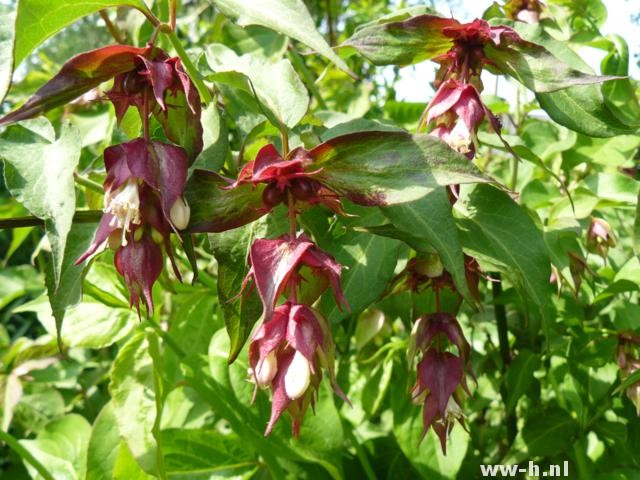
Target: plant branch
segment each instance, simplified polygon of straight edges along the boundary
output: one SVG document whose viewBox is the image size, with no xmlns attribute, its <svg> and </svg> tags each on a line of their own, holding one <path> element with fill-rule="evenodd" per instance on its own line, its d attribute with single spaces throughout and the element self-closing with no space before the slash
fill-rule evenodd
<svg viewBox="0 0 640 480">
<path fill-rule="evenodd" d="M 44 226 L 45 221 L 34 216 L 24 216 L 22 217 L 17 217 L 5 219 L 0 219 L 0 230 L 6 229 L 40 226 Z M 76 211 L 73 218 L 73 223 L 96 223 L 101 219 L 103 212 L 100 210 L 83 210 L 79 211 Z"/>
<path fill-rule="evenodd" d="M 38 473 L 46 480 L 55 480 L 53 476 L 49 472 L 33 455 L 10 434 L 0 429 L 0 440 L 4 442 L 25 461 L 33 466 Z"/>
<path fill-rule="evenodd" d="M 187 54 L 186 51 L 174 31 L 165 32 L 181 60 L 187 72 L 196 86 L 202 100 L 206 104 L 210 104 L 212 101 L 212 96 L 202 79 L 197 69 Z"/>
<path fill-rule="evenodd" d="M 106 10 L 100 10 L 99 13 L 100 16 L 105 23 L 106 27 L 116 42 L 120 44 L 125 44 L 125 39 L 119 30 L 116 26 L 110 19 Z"/>
<path fill-rule="evenodd" d="M 491 276 L 495 279 L 492 283 L 492 292 L 494 304 L 494 308 L 497 326 L 500 353 L 502 361 L 502 373 L 504 375 L 511 360 L 510 351 L 508 340 L 508 331 L 506 311 L 505 306 L 496 301 L 502 292 L 501 274 L 498 271 Z M 508 445 L 511 445 L 517 434 L 517 420 L 514 413 L 507 413 L 506 423 L 507 431 L 507 437 Z M 506 410 L 507 400 L 507 391 L 504 382 L 500 389 L 501 396 Z"/>
<path fill-rule="evenodd" d="M 104 194 L 104 187 L 98 183 L 91 180 L 78 174 L 78 173 L 74 172 L 74 179 L 76 183 L 88 189 L 100 194 Z"/>
</svg>

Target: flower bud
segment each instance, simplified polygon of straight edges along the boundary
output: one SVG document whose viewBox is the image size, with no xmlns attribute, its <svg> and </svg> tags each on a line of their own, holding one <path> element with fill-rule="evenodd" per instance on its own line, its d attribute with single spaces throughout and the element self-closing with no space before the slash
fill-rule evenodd
<svg viewBox="0 0 640 480">
<path fill-rule="evenodd" d="M 267 387 L 271 382 L 275 376 L 277 372 L 277 359 L 274 351 L 270 351 L 265 358 L 260 361 L 256 368 L 255 374 L 258 384 L 262 387 Z"/>
<path fill-rule="evenodd" d="M 370 340 L 378 334 L 384 325 L 385 319 L 385 314 L 380 310 L 374 308 L 363 313 L 358 320 L 354 336 L 356 344 L 356 350 L 362 349 Z"/>
<path fill-rule="evenodd" d="M 190 208 L 186 202 L 181 196 L 175 202 L 171 208 L 170 213 L 170 217 L 171 221 L 175 227 L 179 230 L 184 230 L 188 226 L 190 218 Z"/>
<path fill-rule="evenodd" d="M 306 391 L 310 384 L 310 368 L 309 363 L 305 356 L 298 351 L 296 351 L 285 375 L 284 381 L 286 394 L 291 400 L 295 400 L 301 397 Z"/>
<path fill-rule="evenodd" d="M 415 268 L 416 272 L 420 274 L 430 278 L 435 278 L 443 275 L 444 267 L 440 259 L 439 255 L 435 254 L 429 254 L 417 260 L 415 264 Z"/>
<path fill-rule="evenodd" d="M 593 218 L 589 226 L 587 233 L 587 248 L 590 252 L 599 254 L 603 257 L 606 257 L 609 247 L 614 247 L 616 244 L 616 240 L 609 224 L 604 220 L 600 218 Z"/>
</svg>

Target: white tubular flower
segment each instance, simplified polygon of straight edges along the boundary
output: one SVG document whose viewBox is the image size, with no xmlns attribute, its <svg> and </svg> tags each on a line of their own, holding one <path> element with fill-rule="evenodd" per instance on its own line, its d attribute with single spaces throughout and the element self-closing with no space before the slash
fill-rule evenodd
<svg viewBox="0 0 640 480">
<path fill-rule="evenodd" d="M 114 217 L 110 225 L 115 226 L 122 229 L 122 245 L 127 246 L 126 234 L 130 229 L 131 224 L 141 224 L 140 209 L 140 200 L 137 182 L 133 179 L 128 179 L 126 183 L 119 188 L 113 197 L 110 191 L 105 192 L 105 205 L 104 212 L 112 214 Z"/>
<path fill-rule="evenodd" d="M 255 373 L 258 384 L 262 387 L 267 387 L 271 382 L 275 376 L 277 372 L 277 359 L 274 351 L 272 351 L 261 361 L 260 361 L 256 368 L 256 372 Z"/>
<path fill-rule="evenodd" d="M 291 400 L 295 400 L 301 397 L 306 391 L 310 384 L 310 368 L 308 360 L 300 352 L 296 351 L 287 371 L 284 380 L 286 394 Z"/>
</svg>

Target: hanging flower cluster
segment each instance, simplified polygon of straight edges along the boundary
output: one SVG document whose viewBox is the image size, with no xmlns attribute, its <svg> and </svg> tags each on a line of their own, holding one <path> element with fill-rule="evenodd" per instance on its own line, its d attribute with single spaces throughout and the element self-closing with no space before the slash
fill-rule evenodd
<svg viewBox="0 0 640 480">
<path fill-rule="evenodd" d="M 317 247 L 308 236 L 296 232 L 296 202 L 321 203 L 336 211 L 341 211 L 339 197 L 313 178 L 314 170 L 308 171 L 312 163 L 302 149 L 293 150 L 284 160 L 272 144 L 259 151 L 255 160 L 246 165 L 230 188 L 246 183 L 267 183 L 263 196 L 264 208 L 268 211 L 282 201 L 288 204 L 291 224 L 290 233 L 276 239 L 256 239 L 250 248 L 249 259 L 250 269 L 243 283 L 243 291 L 255 287 L 263 305 L 264 312 L 263 321 L 251 337 L 249 349 L 249 365 L 257 388 L 269 388 L 272 392 L 272 410 L 265 434 L 268 435 L 284 411 L 288 411 L 292 417 L 292 435 L 298 436 L 304 415 L 309 406 L 315 406 L 323 370 L 326 372 L 335 392 L 346 401 L 346 397 L 336 384 L 334 369 L 334 343 L 328 323 L 321 313 L 310 305 L 330 285 L 339 307 L 349 308 L 340 285 L 341 266 L 332 257 Z M 305 295 L 303 289 L 313 283 L 313 296 Z M 278 304 L 280 297 L 286 298 L 284 303 Z"/>
<path fill-rule="evenodd" d="M 636 372 L 640 370 L 640 336 L 632 332 L 623 332 L 618 335 L 617 362 L 621 372 L 621 377 L 623 381 Z M 634 382 L 626 388 L 626 394 L 629 399 L 634 405 L 637 414 L 640 418 L 640 382 Z"/>
<path fill-rule="evenodd" d="M 414 365 L 418 356 L 417 378 L 411 392 L 413 402 L 423 403 L 423 438 L 432 427 L 440 439 L 443 452 L 446 452 L 446 439 L 457 419 L 464 428 L 464 416 L 461 407 L 463 397 L 470 394 L 466 381 L 466 374 L 472 374 L 469 361 L 470 347 L 463 334 L 461 327 L 453 315 L 440 312 L 422 316 L 415 322 L 412 334 L 409 356 L 410 365 Z M 457 349 L 456 353 L 452 352 L 450 347 Z"/>
<path fill-rule="evenodd" d="M 441 65 L 436 77 L 437 92 L 428 105 L 419 123 L 419 128 L 429 128 L 431 134 L 445 141 L 450 147 L 471 159 L 475 156 L 478 129 L 485 117 L 496 134 L 500 134 L 500 123 L 498 119 L 481 100 L 480 93 L 483 88 L 480 76 L 484 66 L 493 64 L 484 54 L 484 46 L 495 46 L 523 41 L 513 29 L 505 26 L 491 27 L 485 20 L 477 19 L 472 22 L 463 24 L 453 21 L 442 29 L 443 36 L 453 40 L 453 45 L 449 51 L 432 59 Z"/>
<path fill-rule="evenodd" d="M 170 233 L 187 228 L 191 211 L 183 196 L 189 163 L 187 152 L 181 146 L 150 140 L 149 123 L 152 112 L 169 115 L 169 109 L 178 108 L 165 102 L 165 97 L 180 92 L 188 99 L 187 106 L 194 115 L 197 110 L 199 116 L 200 102 L 197 92 L 184 72 L 178 58 L 169 58 L 165 52 L 150 47 L 148 56 L 138 55 L 135 60 L 136 69 L 115 76 L 113 89 L 106 94 L 114 105 L 117 119 L 121 120 L 129 107 L 134 106 L 138 109 L 144 128 L 144 137 L 106 148 L 104 152 L 104 160 L 107 174 L 104 184 L 104 214 L 89 249 L 75 261 L 81 263 L 105 245 L 115 251 L 115 267 L 124 279 L 130 292 L 130 303 L 140 312 L 140 300 L 144 303 L 148 312 L 153 312 L 152 287 L 162 271 L 165 252 L 171 261 L 176 277 L 181 278 L 172 253 Z M 170 129 L 166 129 L 167 136 L 171 138 Z"/>
</svg>

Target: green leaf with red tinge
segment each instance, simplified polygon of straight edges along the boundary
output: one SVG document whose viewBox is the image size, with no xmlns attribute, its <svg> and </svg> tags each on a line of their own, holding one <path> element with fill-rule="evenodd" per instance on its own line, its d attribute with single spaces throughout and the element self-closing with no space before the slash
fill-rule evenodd
<svg viewBox="0 0 640 480">
<path fill-rule="evenodd" d="M 357 29 L 353 36 L 340 46 L 354 48 L 363 56 L 376 65 L 408 65 L 431 59 L 436 56 L 447 52 L 453 45 L 453 41 L 442 33 L 442 29 L 452 23 L 451 19 L 430 15 L 419 15 L 403 21 L 383 23 L 373 22 Z"/>
<path fill-rule="evenodd" d="M 187 230 L 191 232 L 221 232 L 242 226 L 259 218 L 267 212 L 263 207 L 262 194 L 265 186 L 261 185 L 254 187 L 248 184 L 242 184 L 232 189 L 224 189 L 231 184 L 217 174 L 203 170 L 195 170 L 185 188 L 185 196 L 191 210 L 189 226 Z"/>
<path fill-rule="evenodd" d="M 53 108 L 67 103 L 93 88 L 121 73 L 131 70 L 135 67 L 135 59 L 137 55 L 144 55 L 149 52 L 149 48 L 140 48 L 123 45 L 114 45 L 101 48 L 80 54 L 65 63 L 60 72 L 36 92 L 23 106 L 0 119 L 0 126 L 11 123 L 35 117 Z"/>
<path fill-rule="evenodd" d="M 323 183 L 336 192 L 359 204 L 384 206 L 409 202 L 419 199 L 440 186 L 455 184 L 492 182 L 492 180 L 480 172 L 475 165 L 464 156 L 454 151 L 437 138 L 425 134 L 413 135 L 403 132 L 372 131 L 349 134 L 333 138 L 312 149 L 309 154 L 315 161 L 314 167 L 320 170 L 314 178 Z"/>
</svg>

